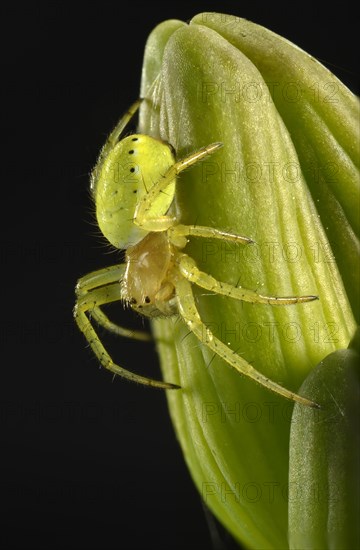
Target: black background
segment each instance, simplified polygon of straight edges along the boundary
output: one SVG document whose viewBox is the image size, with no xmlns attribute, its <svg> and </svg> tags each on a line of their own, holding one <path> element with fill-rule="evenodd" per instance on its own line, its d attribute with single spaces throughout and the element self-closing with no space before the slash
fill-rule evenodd
<svg viewBox="0 0 360 550">
<path fill-rule="evenodd" d="M 2 224 L 0 245 L 2 277 L 0 428 L 1 432 L 1 496 L 6 512 L 1 514 L 0 544 L 2 549 L 113 549 L 182 548 L 213 549 L 211 538 L 202 505 L 188 473 L 172 429 L 163 393 L 115 379 L 99 367 L 72 321 L 73 289 L 77 278 L 91 270 L 119 261 L 116 255 L 110 253 L 93 224 L 92 208 L 88 192 L 88 175 L 107 134 L 121 114 L 138 95 L 143 51 L 147 36 L 156 24 L 168 18 L 187 20 L 200 11 L 216 11 L 244 17 L 271 28 L 320 59 L 356 92 L 356 18 L 345 3 L 320 7 L 298 3 L 279 4 L 254 2 L 219 2 L 175 3 L 98 2 L 92 5 L 45 4 L 39 3 L 5 9 L 1 25 L 3 138 L 1 190 Z M 109 340 L 109 345 L 121 365 L 151 376 L 160 377 L 153 345 Z M 225 545 L 216 548 L 233 548 L 232 542 L 219 530 Z M 137 321 L 127 312 L 124 323 L 130 326 Z"/>
</svg>

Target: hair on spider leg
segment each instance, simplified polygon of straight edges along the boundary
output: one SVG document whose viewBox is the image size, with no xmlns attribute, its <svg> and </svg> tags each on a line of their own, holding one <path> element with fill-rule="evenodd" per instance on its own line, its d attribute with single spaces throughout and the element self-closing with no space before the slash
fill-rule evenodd
<svg viewBox="0 0 360 550">
<path fill-rule="evenodd" d="M 146 186 L 142 171 L 140 169 L 140 174 L 143 185 L 146 192 L 147 194 L 148 192 L 148 190 Z M 135 218 L 134 216 L 133 221 Z"/>
<path fill-rule="evenodd" d="M 206 370 L 208 370 L 212 362 L 213 362 L 217 355 L 218 354 L 214 353 L 211 359 L 208 364 L 205 365 Z"/>
<path fill-rule="evenodd" d="M 189 330 L 187 333 L 188 334 L 186 334 L 181 338 L 180 343 L 183 343 L 186 338 L 191 334 L 193 333 Z"/>
<path fill-rule="evenodd" d="M 203 341 L 202 343 L 197 337 L 193 346 L 193 349 L 198 348 L 199 348 L 203 345 Z M 188 330 L 186 334 L 181 338 L 180 343 L 183 343 L 186 338 L 193 333 L 191 330 Z M 175 323 L 181 323 L 182 325 L 182 318 L 179 316 L 177 316 L 175 320 Z"/>
<path fill-rule="evenodd" d="M 180 315 L 177 315 L 175 318 L 175 324 L 179 324 L 182 325 L 183 323 L 182 324 L 182 319 Z"/>
<path fill-rule="evenodd" d="M 165 190 L 160 190 L 160 194 L 163 194 L 167 196 L 171 196 L 171 194 L 166 192 Z"/>
<path fill-rule="evenodd" d="M 241 279 L 241 275 L 240 275 L 235 285 L 233 285 L 237 288 L 239 284 Z"/>
<path fill-rule="evenodd" d="M 168 141 L 167 142 L 167 143 L 174 157 L 176 157 L 176 150 L 174 146 Z"/>
<path fill-rule="evenodd" d="M 241 356 L 245 355 L 244 354 L 244 352 L 239 352 L 241 346 L 239 346 L 236 350 L 232 350 L 234 354 Z M 247 360 L 247 362 L 251 364 L 251 362 Z"/>
<path fill-rule="evenodd" d="M 196 342 L 195 340 L 193 347 L 192 345 L 192 349 L 199 349 L 203 347 L 205 345 L 205 347 L 207 347 L 206 344 L 205 344 L 201 341 L 197 338 L 196 337 Z"/>
</svg>

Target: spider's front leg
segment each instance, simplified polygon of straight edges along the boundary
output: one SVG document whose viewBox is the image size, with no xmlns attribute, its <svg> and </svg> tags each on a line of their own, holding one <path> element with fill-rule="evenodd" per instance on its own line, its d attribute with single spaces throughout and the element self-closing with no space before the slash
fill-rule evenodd
<svg viewBox="0 0 360 550">
<path fill-rule="evenodd" d="M 200 149 L 196 151 L 184 158 L 174 163 L 146 194 L 141 200 L 137 206 L 133 222 L 143 229 L 150 232 L 158 232 L 165 231 L 174 225 L 177 221 L 176 217 L 170 216 L 163 212 L 162 214 L 154 213 L 154 202 L 160 197 L 162 193 L 166 193 L 171 183 L 175 180 L 177 175 L 194 164 L 202 160 L 207 156 L 213 153 L 224 144 L 217 142 Z"/>
<path fill-rule="evenodd" d="M 101 171 L 104 160 L 119 140 L 123 131 L 136 113 L 141 105 L 142 99 L 139 99 L 133 103 L 120 119 L 111 133 L 108 137 L 100 153 L 97 163 L 97 165 L 91 178 L 91 189 L 93 190 L 97 176 Z"/>
<path fill-rule="evenodd" d="M 112 359 L 104 347 L 102 343 L 90 321 L 90 316 L 106 329 L 119 335 L 142 340 L 148 340 L 149 336 L 145 333 L 138 331 L 131 331 L 118 326 L 111 322 L 102 311 L 100 307 L 107 304 L 123 300 L 120 282 L 125 270 L 125 264 L 110 267 L 89 274 L 79 280 L 76 289 L 77 295 L 77 299 L 74 310 L 74 318 L 80 330 L 84 335 L 94 353 L 103 367 L 115 374 L 127 379 L 141 384 L 164 389 L 177 389 L 180 387 L 173 384 L 155 380 L 135 374 L 114 363 Z"/>
</svg>

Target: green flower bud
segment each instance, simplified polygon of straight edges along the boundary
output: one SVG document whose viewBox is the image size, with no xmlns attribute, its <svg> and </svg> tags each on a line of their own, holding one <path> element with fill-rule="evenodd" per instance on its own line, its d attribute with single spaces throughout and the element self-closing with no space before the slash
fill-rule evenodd
<svg viewBox="0 0 360 550">
<path fill-rule="evenodd" d="M 179 21 L 167 21 L 156 27 L 148 39 L 143 66 L 142 96 L 146 98 L 140 114 L 140 131 L 171 142 L 179 158 L 215 141 L 223 142 L 223 149 L 178 177 L 176 207 L 183 223 L 204 225 L 251 237 L 256 244 L 239 247 L 210 240 L 191 239 L 186 250 L 202 270 L 219 280 L 259 291 L 263 294 L 282 296 L 316 294 L 320 301 L 284 307 L 246 303 L 194 289 L 201 318 L 216 335 L 266 376 L 295 392 L 320 360 L 339 349 L 347 347 L 356 327 L 357 304 L 358 224 L 356 201 L 359 192 L 357 119 L 358 103 L 352 94 L 322 65 L 288 41 L 259 26 L 239 18 L 217 14 L 199 14 L 187 25 Z M 167 393 L 170 413 L 187 465 L 204 501 L 235 538 L 250 548 L 288 548 L 288 496 L 289 444 L 292 403 L 239 375 L 209 350 L 205 340 L 200 342 L 179 319 L 160 319 L 153 322 L 164 378 L 182 386 L 181 390 Z"/>
<path fill-rule="evenodd" d="M 295 405 L 290 440 L 289 495 L 289 536 L 290 548 L 296 549 L 333 548 L 357 548 L 360 540 L 359 514 L 360 510 L 360 437 L 358 424 L 360 415 L 360 332 L 358 328 L 358 341 L 345 350 L 339 350 L 326 357 L 308 376 L 301 388 L 301 392 L 321 403 L 322 409 L 316 411 Z"/>
</svg>

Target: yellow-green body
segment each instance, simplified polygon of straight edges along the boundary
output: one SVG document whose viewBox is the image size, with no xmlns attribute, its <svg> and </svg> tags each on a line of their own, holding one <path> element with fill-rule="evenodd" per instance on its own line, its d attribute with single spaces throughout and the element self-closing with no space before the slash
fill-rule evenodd
<svg viewBox="0 0 360 550">
<path fill-rule="evenodd" d="M 98 224 L 103 234 L 112 245 L 119 249 L 125 249 L 136 244 L 145 237 L 148 232 L 133 223 L 137 206 L 141 200 L 155 184 L 161 174 L 165 174 L 175 161 L 171 147 L 166 143 L 146 135 L 134 134 L 123 139 L 114 146 L 102 161 L 100 167 L 96 169 L 93 181 L 93 191 L 96 208 L 96 215 Z M 159 217 L 166 214 L 173 200 L 175 192 L 175 178 L 152 205 L 152 216 Z"/>
</svg>

